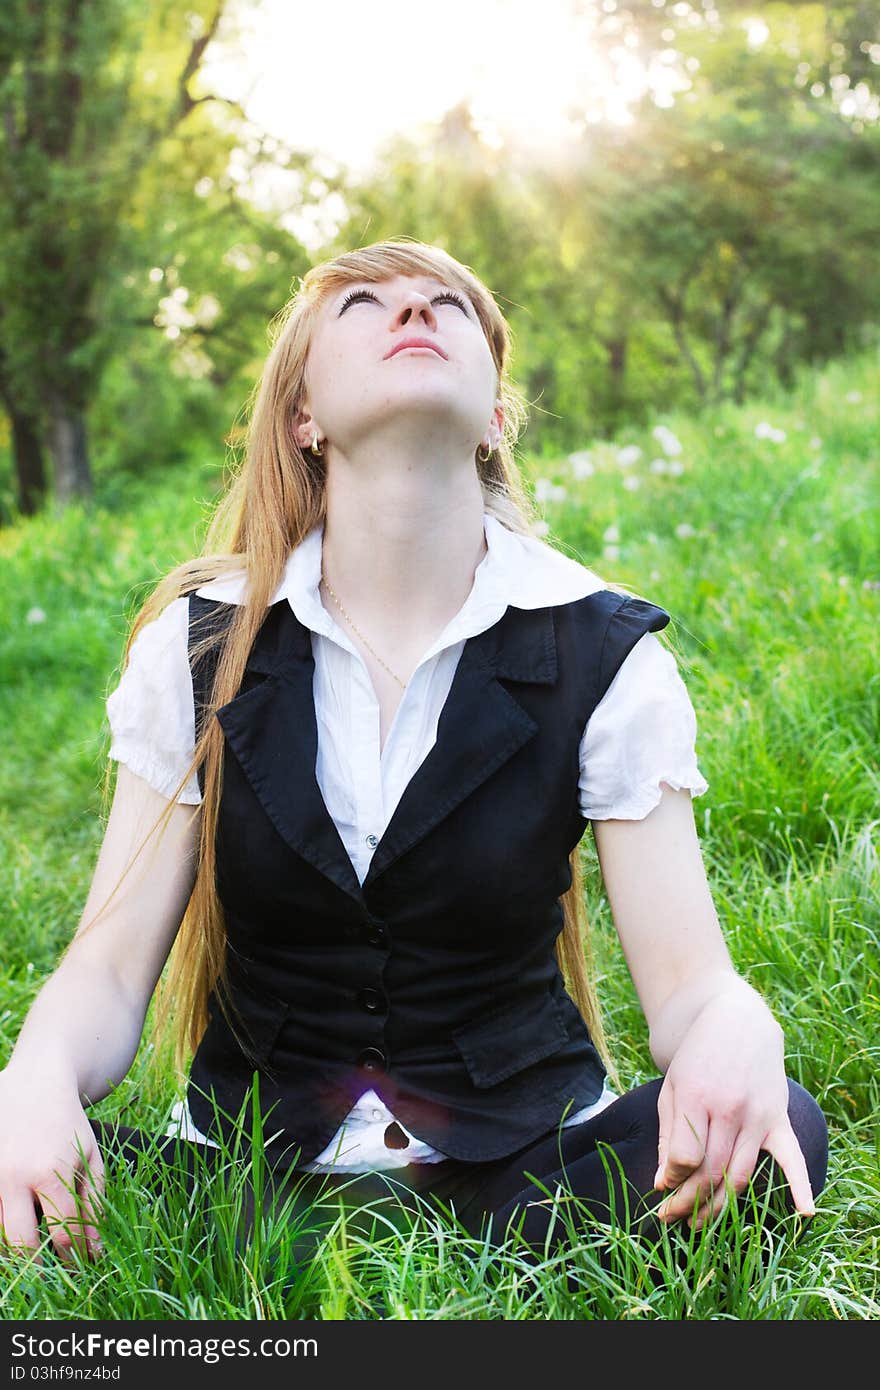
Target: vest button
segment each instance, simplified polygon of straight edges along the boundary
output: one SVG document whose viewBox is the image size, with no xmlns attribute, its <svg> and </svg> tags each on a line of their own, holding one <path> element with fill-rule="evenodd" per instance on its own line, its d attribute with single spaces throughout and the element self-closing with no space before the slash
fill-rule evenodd
<svg viewBox="0 0 880 1390">
<path fill-rule="evenodd" d="M 372 920 L 367 924 L 366 934 L 366 938 L 369 944 L 380 948 L 387 945 L 388 935 L 388 931 L 383 922 Z"/>
<path fill-rule="evenodd" d="M 369 1012 L 376 1012 L 382 1010 L 386 1005 L 385 997 L 382 992 L 372 987 L 365 987 L 359 991 L 357 997 L 363 1008 Z"/>
<path fill-rule="evenodd" d="M 375 1047 L 367 1047 L 358 1055 L 357 1064 L 365 1070 L 370 1072 L 383 1071 L 387 1069 L 387 1059 L 382 1050 Z"/>
</svg>

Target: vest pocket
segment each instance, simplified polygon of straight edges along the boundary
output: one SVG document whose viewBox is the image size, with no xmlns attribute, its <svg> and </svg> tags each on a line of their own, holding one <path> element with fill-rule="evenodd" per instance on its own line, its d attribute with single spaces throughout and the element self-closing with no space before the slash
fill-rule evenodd
<svg viewBox="0 0 880 1390">
<path fill-rule="evenodd" d="M 486 1088 L 493 1086 L 540 1060 L 558 1051 L 568 1040 L 568 1033 L 556 1000 L 548 993 L 536 998 L 505 1007 L 466 1024 L 453 1031 L 452 1036 L 475 1087 Z"/>
</svg>

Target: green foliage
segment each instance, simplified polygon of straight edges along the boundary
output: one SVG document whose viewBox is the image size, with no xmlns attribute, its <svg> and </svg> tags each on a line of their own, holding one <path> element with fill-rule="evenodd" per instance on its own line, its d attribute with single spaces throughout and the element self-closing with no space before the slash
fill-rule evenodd
<svg viewBox="0 0 880 1390">
<path fill-rule="evenodd" d="M 530 156 L 514 146 L 487 147 L 465 105 L 448 112 L 430 138 L 400 138 L 387 144 L 379 171 L 345 190 L 350 213 L 327 251 L 401 234 L 438 242 L 483 275 L 509 315 L 517 341 L 515 372 L 536 410 L 526 443 L 532 453 L 574 446 L 586 418 L 593 432 L 613 432 L 662 412 L 744 400 L 774 379 L 791 388 L 799 362 L 818 363 L 874 340 L 880 297 L 875 241 L 880 131 L 877 121 L 847 121 L 834 101 L 813 94 L 811 79 L 831 66 L 838 85 L 845 80 L 842 57 L 827 50 L 839 26 L 868 44 L 874 36 L 865 14 L 847 25 L 826 6 L 768 5 L 769 38 L 759 50 L 749 44 L 738 5 L 722 4 L 720 21 L 701 25 L 688 10 L 679 27 L 668 6 L 652 15 L 650 7 L 615 6 L 603 38 L 610 64 L 630 20 L 648 52 L 678 54 L 687 89 L 671 106 L 658 105 L 648 96 L 634 106 L 630 125 L 590 120 L 571 155 Z M 857 70 L 865 54 L 849 43 L 846 71 Z"/>
<path fill-rule="evenodd" d="M 584 433 L 618 433 L 666 412 L 741 403 L 774 382 L 792 390 L 800 364 L 819 364 L 876 343 L 880 289 L 876 243 L 880 121 L 847 113 L 843 97 L 871 89 L 876 43 L 869 7 L 859 3 L 761 6 L 767 42 L 752 46 L 743 22 L 755 16 L 736 0 L 674 13 L 675 6 L 617 5 L 601 16 L 594 42 L 613 69 L 623 38 L 638 37 L 643 56 L 673 61 L 686 83 L 671 106 L 643 97 L 628 126 L 589 118 L 568 155 L 551 148 L 538 157 L 484 140 L 465 102 L 447 112 L 432 135 L 390 141 L 372 173 L 355 177 L 258 129 L 232 103 L 200 89 L 200 63 L 222 14 L 226 31 L 243 15 L 221 3 L 100 0 L 83 7 L 12 0 L 0 18 L 0 241 L 0 394 L 9 423 L 0 422 L 0 525 L 41 495 L 44 472 L 82 492 L 92 454 L 96 472 L 144 472 L 217 447 L 218 435 L 235 435 L 241 406 L 266 353 L 267 328 L 312 260 L 387 236 L 412 236 L 443 245 L 485 278 L 510 318 L 515 337 L 514 375 L 533 405 L 525 446 L 534 458 L 575 447 Z M 308 253 L 298 238 L 309 225 L 339 229 Z M 13 446 L 13 425 L 38 439 L 33 450 Z M 84 440 L 79 452 L 58 443 L 74 435 Z"/>
<path fill-rule="evenodd" d="M 138 467 L 175 458 L 183 420 L 189 440 L 203 427 L 208 437 L 229 380 L 250 367 L 267 319 L 306 260 L 294 237 L 238 196 L 229 164 L 247 127 L 237 104 L 193 92 L 206 45 L 224 15 L 224 0 L 194 0 L 185 9 L 162 0 L 145 7 L 128 0 L 92 0 L 88 5 L 12 0 L 0 14 L 0 243 L 0 397 L 10 423 L 32 439 L 31 450 L 13 449 L 15 435 L 0 440 L 11 452 L 0 474 L 0 523 L 20 508 L 33 511 L 44 487 L 43 451 L 51 457 L 55 496 L 88 495 L 91 485 L 88 426 L 105 466 Z M 248 171 L 309 168 L 308 157 L 293 156 L 269 136 L 248 140 Z M 240 272 L 228 258 L 251 247 L 253 270 Z M 216 119 L 211 103 L 236 110 L 237 123 Z M 174 351 L 183 324 L 190 331 Z M 211 337 L 211 357 L 200 347 Z"/>
<path fill-rule="evenodd" d="M 313 1222 L 310 1208 L 269 1213 L 254 1240 L 240 1240 L 241 1189 L 206 1178 L 206 1201 L 196 1210 L 170 1177 L 161 1201 L 153 1199 L 148 1168 L 110 1176 L 102 1263 L 91 1273 L 62 1267 L 48 1250 L 42 1272 L 22 1263 L 4 1267 L 2 1306 L 6 1317 L 519 1319 L 870 1318 L 877 1316 L 878 1162 L 878 830 L 877 515 L 872 493 L 880 375 L 876 354 L 865 354 L 739 408 L 726 401 L 697 415 L 666 413 L 661 423 L 629 427 L 618 439 L 583 439 L 577 454 L 527 458 L 526 475 L 544 503 L 551 541 L 603 575 L 659 602 L 673 614 L 674 644 L 698 717 L 698 757 L 711 789 L 694 806 L 713 896 L 736 963 L 776 1009 L 786 1029 L 789 1072 L 815 1093 L 832 1126 L 831 1173 L 816 1219 L 805 1234 L 794 1219 L 771 1232 L 758 1205 L 747 1222 L 734 1210 L 696 1238 L 675 1230 L 653 1251 L 617 1232 L 582 1231 L 568 1272 L 557 1255 L 538 1268 L 524 1261 L 513 1231 L 499 1254 L 435 1213 L 407 1226 L 392 1205 L 378 1208 L 374 1225 L 343 1207 L 325 1210 L 315 1260 L 297 1263 L 294 1242 Z M 101 837 L 99 786 L 109 739 L 102 703 L 115 681 L 128 621 L 158 575 L 196 550 L 220 479 L 220 462 L 187 457 L 141 478 L 110 476 L 97 503 L 19 522 L 0 536 L 8 602 L 0 620 L 0 718 L 9 732 L 0 797 L 0 895 L 8 907 L 0 998 L 0 1055 L 7 1057 L 35 992 L 75 928 Z M 589 833 L 583 843 L 588 908 L 597 942 L 599 982 L 621 1075 L 632 1085 L 653 1075 L 642 1017 L 616 941 Z M 127 1078 L 94 1112 L 161 1135 L 177 1088 L 172 1073 L 144 1044 Z"/>
</svg>

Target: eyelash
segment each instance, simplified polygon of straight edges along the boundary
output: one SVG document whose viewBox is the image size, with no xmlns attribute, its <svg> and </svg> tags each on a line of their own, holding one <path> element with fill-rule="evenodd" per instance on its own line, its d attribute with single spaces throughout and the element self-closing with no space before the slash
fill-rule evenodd
<svg viewBox="0 0 880 1390">
<path fill-rule="evenodd" d="M 340 308 L 340 315 L 347 306 L 359 299 L 368 299 L 378 302 L 375 295 L 369 290 L 359 289 L 351 292 L 347 295 Z M 448 301 L 456 304 L 463 312 L 468 313 L 462 298 L 452 291 L 445 291 L 433 298 L 432 303 L 440 301 Z"/>
</svg>

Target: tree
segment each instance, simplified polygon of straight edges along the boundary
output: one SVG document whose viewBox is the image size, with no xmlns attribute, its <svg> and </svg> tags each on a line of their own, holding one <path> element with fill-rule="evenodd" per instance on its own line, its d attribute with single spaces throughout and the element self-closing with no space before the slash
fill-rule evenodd
<svg viewBox="0 0 880 1390">
<path fill-rule="evenodd" d="M 0 272 L 0 395 L 10 416 L 21 510 L 32 513 L 47 487 L 41 449 L 48 446 L 56 495 L 61 502 L 92 490 L 85 413 L 113 342 L 97 320 L 96 302 L 142 171 L 162 142 L 202 103 L 225 99 L 192 93 L 205 51 L 220 22 L 226 0 L 193 0 L 184 15 L 171 0 L 144 7 L 132 0 L 9 0 L 0 11 L 0 237 L 5 247 Z M 162 80 L 151 86 L 143 56 L 150 53 Z"/>
<path fill-rule="evenodd" d="M 638 24 L 641 38 L 680 63 L 682 86 L 673 103 L 661 104 L 649 93 L 635 106 L 630 126 L 599 120 L 586 92 L 581 145 L 567 158 L 534 159 L 512 145 L 494 149 L 480 140 L 464 107 L 449 113 L 431 139 L 400 141 L 388 148 L 381 171 L 347 194 L 352 213 L 338 240 L 404 233 L 441 242 L 502 292 L 519 343 L 514 369 L 535 407 L 529 442 L 569 443 L 572 421 L 591 417 L 592 429 L 614 429 L 659 405 L 697 406 L 727 397 L 740 401 L 770 372 L 789 384 L 797 360 L 818 361 L 861 345 L 862 333 L 877 319 L 880 288 L 874 243 L 877 221 L 880 124 L 861 128 L 810 79 L 820 69 L 840 20 L 825 6 L 770 5 L 760 10 L 721 2 L 721 17 L 692 24 L 694 7 L 621 4 L 605 15 L 596 42 L 607 43 L 609 64 L 629 24 Z M 863 6 L 852 5 L 849 48 L 856 45 Z M 746 19 L 766 21 L 769 31 L 754 43 Z"/>
</svg>

